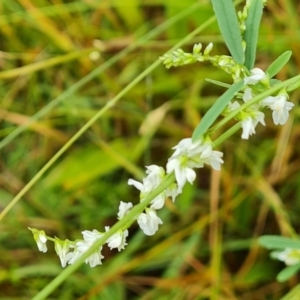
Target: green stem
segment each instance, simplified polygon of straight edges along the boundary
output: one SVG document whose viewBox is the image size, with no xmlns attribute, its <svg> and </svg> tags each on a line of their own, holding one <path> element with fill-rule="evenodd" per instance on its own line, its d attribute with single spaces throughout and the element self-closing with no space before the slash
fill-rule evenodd
<svg viewBox="0 0 300 300">
<path fill-rule="evenodd" d="M 31 300 L 40 300 L 44 299 L 53 291 L 73 273 L 77 269 L 81 266 L 85 259 L 89 257 L 93 253 L 102 245 L 107 241 L 107 239 L 117 232 L 119 229 L 123 230 L 130 226 L 130 225 L 144 209 L 151 201 L 168 187 L 176 180 L 174 174 L 168 174 L 164 179 L 160 185 L 154 190 L 141 202 L 130 210 L 128 214 L 127 214 L 113 226 L 111 227 L 109 231 L 104 234 L 102 238 L 96 241 L 89 250 L 84 253 L 74 264 L 69 266 L 65 269 Z"/>
<path fill-rule="evenodd" d="M 213 140 L 213 144 L 216 148 L 217 147 L 220 145 L 231 136 L 238 131 L 241 127 L 241 126 L 240 122 L 238 122 L 219 137 L 214 141 Z"/>
</svg>

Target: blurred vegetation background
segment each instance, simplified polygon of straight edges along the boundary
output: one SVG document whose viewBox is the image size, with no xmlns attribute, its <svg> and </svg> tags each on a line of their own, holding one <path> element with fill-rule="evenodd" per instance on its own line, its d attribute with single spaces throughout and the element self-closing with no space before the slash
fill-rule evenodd
<svg viewBox="0 0 300 300">
<path fill-rule="evenodd" d="M 154 237 L 145 237 L 136 224 L 130 228 L 129 245 L 120 253 L 109 250 L 105 245 L 103 265 L 92 269 L 85 264 L 56 290 L 49 299 L 177 299 L 244 300 L 279 299 L 298 285 L 299 275 L 285 283 L 275 282 L 276 275 L 285 265 L 270 259 L 268 252 L 257 245 L 256 238 L 263 234 L 280 234 L 290 236 L 292 227 L 298 233 L 300 225 L 300 174 L 299 143 L 300 131 L 298 102 L 299 90 L 290 95 L 295 105 L 288 123 L 282 127 L 274 125 L 268 111 L 266 119 L 267 127 L 258 126 L 256 135 L 247 140 L 241 140 L 239 132 L 221 147 L 225 162 L 220 173 L 205 168 L 197 172 L 198 176 L 193 186 L 187 185 L 174 204 L 168 200 L 164 209 L 158 212 L 164 223 Z M 0 5 L 0 136 L 1 140 L 0 211 L 4 209 L 14 197 L 76 132 L 110 100 L 169 49 L 196 28 L 213 16 L 211 4 L 205 0 L 172 1 L 168 0 L 88 0 L 76 1 L 54 0 L 1 0 Z M 232 78 L 209 65 L 201 63 L 167 70 L 160 64 L 96 121 L 58 160 L 7 214 L 0 223 L 0 299 L 30 299 L 61 272 L 60 262 L 49 241 L 47 254 L 39 253 L 28 227 L 43 229 L 48 235 L 75 240 L 81 237 L 81 231 L 96 229 L 100 231 L 116 222 L 119 200 L 139 203 L 138 191 L 126 184 L 129 178 L 142 179 L 145 165 L 155 164 L 165 166 L 172 147 L 185 137 L 189 137 L 205 112 L 225 90 L 205 81 L 207 77 L 230 83 Z M 293 50 L 292 60 L 276 77 L 281 80 L 297 75 L 300 69 L 300 6 L 298 0 L 277 0 L 269 2 L 263 16 L 258 45 L 257 66 L 264 69 L 285 50 Z M 192 51 L 193 44 L 201 42 L 205 46 L 210 42 L 214 43 L 212 54 L 228 54 L 215 21 L 182 47 L 186 51 Z M 132 46 L 139 38 L 182 12 L 187 12 L 185 17 L 167 27 L 161 33 L 133 48 Z M 78 81 L 97 69 L 97 75 L 78 86 Z M 25 131 L 23 126 L 33 117 L 34 121 Z"/>
</svg>

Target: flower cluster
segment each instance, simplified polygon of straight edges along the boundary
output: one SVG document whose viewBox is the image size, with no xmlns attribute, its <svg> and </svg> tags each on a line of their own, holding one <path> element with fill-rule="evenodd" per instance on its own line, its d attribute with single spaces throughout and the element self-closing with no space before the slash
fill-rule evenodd
<svg viewBox="0 0 300 300">
<path fill-rule="evenodd" d="M 224 55 L 220 55 L 210 56 L 210 51 L 211 53 L 213 47 L 213 43 L 209 43 L 203 52 L 201 52 L 202 47 L 201 43 L 194 45 L 192 53 L 188 53 L 183 51 L 182 49 L 178 49 L 170 53 L 168 53 L 160 57 L 160 59 L 166 67 L 166 68 L 175 67 L 181 66 L 198 62 L 202 62 L 207 61 L 231 75 L 234 81 L 238 81 L 246 72 L 246 68 L 242 65 L 237 64 L 234 59 L 230 56 Z"/>
<path fill-rule="evenodd" d="M 236 118 L 237 120 L 241 122 L 241 126 L 243 130 L 242 137 L 244 139 L 248 139 L 250 135 L 255 134 L 255 129 L 258 123 L 265 125 L 264 119 L 265 115 L 261 110 L 267 107 L 272 110 L 272 116 L 275 125 L 283 125 L 287 122 L 289 115 L 289 111 L 293 108 L 294 104 L 288 101 L 288 95 L 283 89 L 275 96 L 269 96 L 260 101 L 253 104 L 242 110 L 240 108 L 241 105 L 236 101 L 232 103 L 229 103 L 227 110 L 225 110 L 224 115 L 234 110 L 239 109 L 240 111 Z M 258 68 L 255 68 L 249 72 L 251 73 L 243 79 L 245 84 L 244 93 L 242 98 L 244 103 L 248 102 L 264 90 L 270 87 L 270 81 L 268 75 Z"/>
<path fill-rule="evenodd" d="M 183 187 L 187 181 L 192 184 L 196 177 L 196 172 L 192 169 L 197 168 L 202 168 L 204 164 L 208 164 L 212 166 L 215 170 L 220 170 L 220 166 L 223 162 L 222 158 L 223 154 L 222 152 L 212 150 L 212 146 L 211 142 L 205 142 L 200 140 L 193 142 L 191 138 L 187 138 L 180 141 L 177 146 L 173 147 L 175 151 L 168 161 L 167 166 L 167 173 L 172 173 L 174 171 L 178 187 L 178 193 L 181 193 Z"/>
<path fill-rule="evenodd" d="M 130 179 L 129 178 L 128 185 L 134 185 L 140 192 L 140 200 L 143 201 L 148 194 L 160 184 L 167 174 L 174 173 L 177 183 L 170 186 L 150 202 L 150 207 L 145 209 L 145 212 L 140 214 L 137 220 L 140 227 L 146 235 L 153 235 L 158 230 L 158 226 L 164 222 L 157 216 L 156 211 L 162 208 L 167 197 L 171 197 L 174 203 L 176 197 L 181 193 L 184 185 L 188 182 L 192 184 L 196 177 L 196 173 L 193 169 L 202 167 L 206 164 L 210 164 L 215 170 L 220 170 L 220 166 L 223 162 L 222 158 L 223 154 L 221 152 L 212 150 L 212 143 L 199 140 L 194 143 L 190 137 L 182 140 L 174 147 L 175 151 L 168 161 L 166 168 L 167 172 L 161 167 L 154 165 L 146 167 L 148 176 L 143 179 L 143 183 Z"/>
<path fill-rule="evenodd" d="M 213 47 L 213 44 L 211 43 L 208 44 L 203 53 L 201 52 L 202 46 L 201 42 L 200 44 L 195 44 L 193 48 L 193 53 L 189 53 L 185 52 L 181 49 L 178 49 L 170 53 L 166 53 L 166 54 L 160 57 L 160 59 L 166 67 L 166 68 L 175 67 L 181 66 L 194 63 L 198 61 L 199 62 L 208 61 L 212 59 L 209 55 Z"/>
</svg>

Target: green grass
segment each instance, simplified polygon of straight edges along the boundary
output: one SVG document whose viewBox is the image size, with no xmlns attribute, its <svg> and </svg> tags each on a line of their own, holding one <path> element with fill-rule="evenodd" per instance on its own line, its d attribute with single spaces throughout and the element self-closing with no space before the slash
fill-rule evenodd
<svg viewBox="0 0 300 300">
<path fill-rule="evenodd" d="M 62 1 L 4 0 L 0 4 L 0 119 L 1 172 L 0 177 L 0 211 L 4 210 L 10 202 L 64 146 L 65 149 L 47 170 L 32 183 L 7 212 L 0 223 L 0 299 L 31 299 L 62 271 L 61 266 L 51 244 L 46 254 L 39 253 L 28 226 L 45 230 L 49 235 L 72 239 L 81 238 L 81 231 L 96 229 L 103 231 L 105 226 L 114 225 L 120 200 L 138 203 L 138 192 L 127 184 L 128 178 L 142 179 L 145 165 L 155 164 L 165 166 L 173 146 L 182 138 L 191 136 L 200 119 L 224 90 L 204 81 L 206 77 L 231 83 L 230 77 L 207 64 L 197 64 L 166 70 L 156 59 L 214 15 L 209 1 L 203 1 L 177 22 L 170 24 L 168 20 L 193 5 L 197 1 L 126 1 L 127 5 L 120 1 L 83 1 L 66 3 Z M 290 96 L 295 105 L 290 120 L 284 127 L 274 126 L 269 113 L 266 119 L 267 127 L 257 127 L 257 133 L 247 141 L 240 140 L 240 131 L 222 145 L 225 161 L 220 175 L 207 168 L 197 171 L 197 179 L 193 186 L 187 185 L 174 204 L 169 200 L 159 214 L 164 223 L 154 237 L 145 237 L 136 224 L 130 228 L 129 244 L 123 252 L 110 251 L 104 246 L 104 264 L 93 269 L 84 265 L 69 277 L 48 299 L 145 299 L 278 300 L 297 286 L 299 275 L 286 283 L 276 283 L 276 274 L 285 266 L 269 258 L 269 252 L 257 245 L 256 238 L 264 234 L 282 234 L 288 236 L 299 231 L 300 166 L 298 90 Z M 292 58 L 276 77 L 281 80 L 297 75 L 300 69 L 298 1 L 270 1 L 263 16 L 258 45 L 256 65 L 264 69 L 284 51 L 293 50 Z M 214 43 L 213 54 L 228 54 L 218 30 L 217 23 L 213 22 L 184 43 L 183 50 L 191 51 L 194 43 Z M 103 113 L 69 144 L 65 144 L 102 109 Z M 98 60 L 92 60 L 90 54 L 96 51 L 100 54 Z M 145 40 L 138 40 L 152 30 L 156 30 Z M 105 106 L 117 96 L 114 107 Z"/>
</svg>

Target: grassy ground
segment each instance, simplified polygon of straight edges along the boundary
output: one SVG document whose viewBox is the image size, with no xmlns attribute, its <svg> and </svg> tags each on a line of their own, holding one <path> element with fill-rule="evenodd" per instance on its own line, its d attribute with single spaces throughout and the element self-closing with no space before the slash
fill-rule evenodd
<svg viewBox="0 0 300 300">
<path fill-rule="evenodd" d="M 300 226 L 300 164 L 298 91 L 290 96 L 295 105 L 288 123 L 284 127 L 274 126 L 269 113 L 266 119 L 267 127 L 257 127 L 257 133 L 247 141 L 240 140 L 240 132 L 227 141 L 221 148 L 225 156 L 221 174 L 207 168 L 199 171 L 194 186 L 187 185 L 174 205 L 170 200 L 159 214 L 164 223 L 154 237 L 145 237 L 136 225 L 130 228 L 129 245 L 120 253 L 110 251 L 105 247 L 103 265 L 92 269 L 84 265 L 53 293 L 49 299 L 177 299 L 244 300 L 279 299 L 297 284 L 299 277 L 295 277 L 286 283 L 277 283 L 275 277 L 284 265 L 269 258 L 269 253 L 257 245 L 256 238 L 264 234 L 280 234 L 290 236 L 292 227 L 297 233 Z M 138 0 L 120 1 L 2 0 L 0 4 L 0 116 L 1 120 L 0 135 L 1 140 L 0 211 L 4 209 L 16 195 L 80 128 L 159 57 L 213 15 L 209 1 L 188 1 Z M 61 272 L 61 265 L 51 245 L 47 254 L 39 253 L 28 226 L 45 230 L 49 235 L 72 239 L 81 238 L 81 230 L 103 230 L 104 226 L 114 224 L 120 200 L 136 203 L 140 200 L 135 189 L 127 185 L 128 178 L 142 179 L 145 165 L 152 164 L 165 165 L 173 147 L 184 137 L 189 137 L 205 112 L 224 90 L 204 81 L 206 77 L 231 83 L 230 78 L 207 64 L 199 64 L 167 70 L 159 63 L 151 71 L 117 101 L 115 105 L 100 116 L 6 213 L 0 224 L 0 299 L 30 299 Z M 269 1 L 262 20 L 256 66 L 264 69 L 285 50 L 293 50 L 293 56 L 289 63 L 277 76 L 282 80 L 298 74 L 300 69 L 300 25 L 298 1 Z M 190 52 L 194 43 L 214 43 L 213 54 L 228 54 L 215 22 L 184 43 L 183 49 Z M 153 29 L 160 30 L 145 40 L 138 40 Z M 165 23 L 173 17 L 186 13 L 175 23 Z"/>
</svg>

